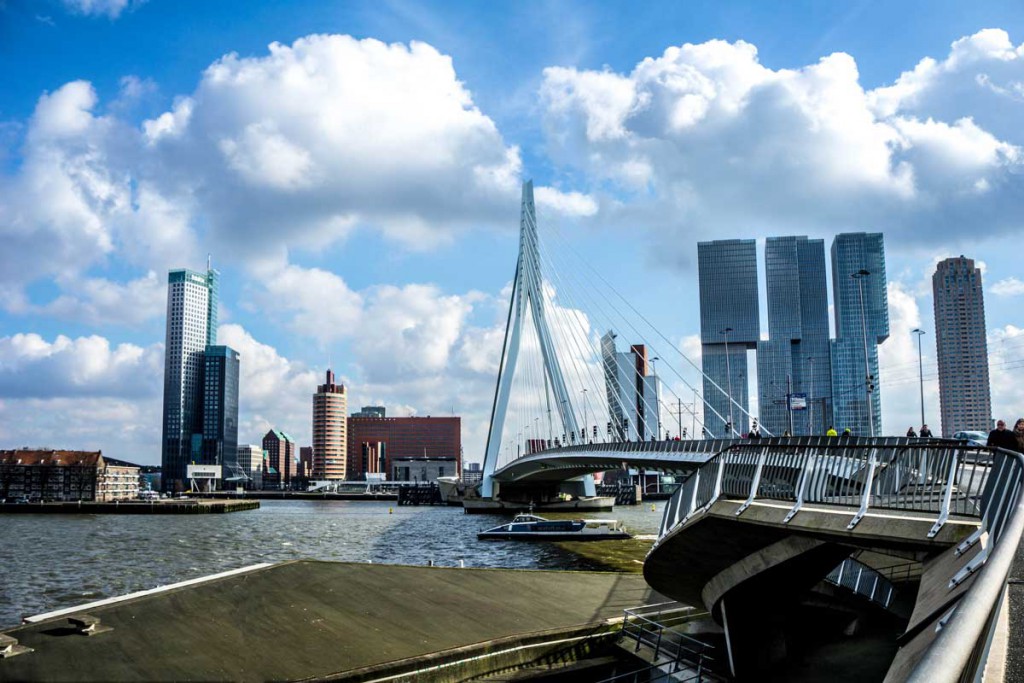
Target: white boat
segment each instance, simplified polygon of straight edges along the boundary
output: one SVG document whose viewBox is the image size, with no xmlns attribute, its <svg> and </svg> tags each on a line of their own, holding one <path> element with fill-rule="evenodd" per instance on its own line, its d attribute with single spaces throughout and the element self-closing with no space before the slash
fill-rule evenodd
<svg viewBox="0 0 1024 683">
<path fill-rule="evenodd" d="M 519 514 L 509 523 L 478 533 L 478 540 L 511 540 L 554 541 L 569 540 L 582 541 L 627 539 L 631 537 L 618 520 L 604 519 L 549 520 L 532 514 Z"/>
</svg>

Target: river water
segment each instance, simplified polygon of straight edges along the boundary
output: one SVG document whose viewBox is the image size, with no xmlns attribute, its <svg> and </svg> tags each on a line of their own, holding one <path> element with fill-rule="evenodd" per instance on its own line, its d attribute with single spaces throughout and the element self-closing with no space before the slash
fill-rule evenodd
<svg viewBox="0 0 1024 683">
<path fill-rule="evenodd" d="M 509 516 L 465 515 L 460 507 L 401 507 L 385 502 L 308 501 L 264 501 L 260 509 L 226 514 L 184 515 L 89 515 L 23 514 L 0 515 L 0 628 L 15 626 L 26 616 L 259 563 L 303 559 L 421 565 L 433 560 L 436 565 L 479 567 L 554 569 L 596 569 L 590 562 L 551 544 L 476 540 L 477 532 L 509 520 Z M 594 516 L 619 518 L 633 534 L 656 534 L 664 503 L 648 503 Z"/>
</svg>

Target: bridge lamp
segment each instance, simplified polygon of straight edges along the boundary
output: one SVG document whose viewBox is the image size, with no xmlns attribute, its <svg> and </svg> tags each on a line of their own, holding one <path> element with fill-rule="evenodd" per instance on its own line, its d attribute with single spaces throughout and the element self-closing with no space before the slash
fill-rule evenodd
<svg viewBox="0 0 1024 683">
<path fill-rule="evenodd" d="M 858 282 L 863 339 L 865 370 L 865 383 L 869 431 L 871 437 L 875 437 L 874 426 L 872 396 L 872 384 L 873 378 L 871 374 L 868 356 L 868 350 L 866 320 L 863 285 L 864 278 L 871 275 L 870 271 L 863 268 L 849 275 Z"/>
<path fill-rule="evenodd" d="M 917 336 L 919 355 L 919 373 L 920 395 L 921 424 L 925 425 L 924 397 L 923 386 L 923 367 L 921 338 L 926 332 L 920 328 L 916 328 L 911 332 Z"/>
<path fill-rule="evenodd" d="M 719 332 L 724 335 L 725 343 L 725 348 L 727 371 L 727 382 L 729 406 L 729 419 L 730 431 L 734 430 L 732 389 L 731 374 L 731 368 L 729 352 L 728 336 L 730 332 L 734 331 L 732 327 L 727 327 Z M 732 434 L 727 435 L 731 438 Z"/>
</svg>

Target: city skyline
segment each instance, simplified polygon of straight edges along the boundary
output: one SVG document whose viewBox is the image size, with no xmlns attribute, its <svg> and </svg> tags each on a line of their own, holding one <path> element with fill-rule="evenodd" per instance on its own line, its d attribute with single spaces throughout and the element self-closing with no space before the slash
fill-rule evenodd
<svg viewBox="0 0 1024 683">
<path fill-rule="evenodd" d="M 0 76 L 0 233 L 6 244 L 0 273 L 0 444 L 102 449 L 113 457 L 154 465 L 160 457 L 166 302 L 164 272 L 182 265 L 199 271 L 211 252 L 222 273 L 217 340 L 241 353 L 239 441 L 256 443 L 275 424 L 293 431 L 300 443 L 310 443 L 309 395 L 331 361 L 353 405 L 387 404 L 392 414 L 461 414 L 468 461 L 481 456 L 515 249 L 519 182 L 535 177 L 540 223 L 561 230 L 568 249 L 615 279 L 624 294 L 700 367 L 697 242 L 737 235 L 752 236 L 760 253 L 768 236 L 804 234 L 812 240 L 851 230 L 885 234 L 890 337 L 879 349 L 883 425 L 891 432 L 919 422 L 916 328 L 934 330 L 931 278 L 937 262 L 964 253 L 984 271 L 993 414 L 1012 421 L 1024 403 L 1024 390 L 1012 380 L 1024 357 L 1024 328 L 1017 313 L 1024 288 L 1010 245 L 1020 232 L 1021 103 L 1008 94 L 1024 77 L 1024 10 L 1012 5 L 871 7 L 852 15 L 820 3 L 813 10 L 745 8 L 754 21 L 737 24 L 719 7 L 654 5 L 639 14 L 622 6 L 462 7 L 349 4 L 329 11 L 312 3 L 274 6 L 257 17 L 243 3 L 196 6 L 188 23 L 162 0 L 108 8 L 51 3 L 37 15 L 16 2 L 0 9 L 11 36 Z M 935 334 L 923 337 L 927 419 L 935 426 L 939 413 Z M 879 26 L 916 25 L 878 50 Z M 751 414 L 760 413 L 750 367 L 745 376 Z M 643 29 L 624 35 L 610 29 L 625 21 Z M 503 61 L 494 55 L 523 51 L 529 58 Z"/>
</svg>

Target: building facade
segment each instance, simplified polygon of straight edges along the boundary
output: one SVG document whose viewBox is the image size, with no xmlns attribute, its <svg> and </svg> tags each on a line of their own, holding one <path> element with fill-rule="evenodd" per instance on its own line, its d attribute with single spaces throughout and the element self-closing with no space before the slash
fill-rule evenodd
<svg viewBox="0 0 1024 683">
<path fill-rule="evenodd" d="M 237 446 L 237 457 L 238 469 L 246 475 L 244 487 L 249 490 L 259 490 L 263 488 L 262 476 L 264 461 L 266 455 L 261 445 L 245 444 Z"/>
<path fill-rule="evenodd" d="M 461 417 L 400 417 L 378 418 L 348 417 L 348 457 L 347 470 L 350 481 L 364 479 L 370 474 L 393 476 L 395 462 L 400 459 L 408 460 L 425 459 L 445 459 L 454 458 L 454 472 L 446 473 L 457 475 L 461 470 Z"/>
<path fill-rule="evenodd" d="M 295 441 L 287 434 L 282 431 L 272 429 L 263 437 L 262 446 L 266 454 L 263 475 L 264 489 L 289 489 L 296 474 L 296 466 L 297 454 Z"/>
<path fill-rule="evenodd" d="M 757 342 L 758 401 L 761 424 L 772 434 L 781 435 L 790 430 L 790 417 L 786 399 L 792 394 L 805 397 L 807 409 L 793 411 L 792 435 L 823 434 L 832 418 L 832 397 L 827 285 L 824 242 L 801 236 L 767 238 L 765 248 L 765 268 L 767 288 L 767 311 L 769 339 Z"/>
<path fill-rule="evenodd" d="M 87 501 L 106 502 L 138 499 L 139 493 L 140 467 L 131 463 L 104 457 L 101 452 L 54 450 L 26 450 L 0 451 L 0 499 L 15 500 L 23 497 L 31 500 L 52 501 Z"/>
<path fill-rule="evenodd" d="M 346 480 L 347 461 L 347 397 L 344 385 L 335 384 L 335 375 L 329 368 L 326 373 L 325 384 L 319 385 L 313 397 L 312 449 L 312 479 L 317 480 Z"/>
<path fill-rule="evenodd" d="M 939 262 L 932 278 L 936 345 L 938 367 L 942 436 L 949 437 L 959 431 L 968 430 L 989 431 L 992 416 L 982 275 L 974 261 L 962 255 Z"/>
<path fill-rule="evenodd" d="M 661 437 L 661 419 L 660 412 L 661 400 L 659 379 L 652 373 L 646 347 L 642 345 L 633 345 L 628 352 L 617 352 L 615 342 L 615 334 L 609 330 L 602 339 L 601 344 L 607 403 L 609 410 L 611 437 L 616 440 L 645 441 Z M 593 423 L 583 428 L 587 431 L 585 440 L 570 439 L 570 443 L 590 442 L 595 438 L 594 427 Z M 604 438 L 600 426 L 597 437 Z M 590 412 L 596 420 L 597 412 Z"/>
<path fill-rule="evenodd" d="M 755 348 L 760 338 L 759 299 L 755 240 L 720 240 L 698 243 L 698 262 L 704 405 L 704 426 L 710 436 L 728 436 L 727 432 L 743 433 L 747 418 L 743 411 L 749 411 L 747 350 Z M 736 424 L 727 429 L 730 413 Z"/>
<path fill-rule="evenodd" d="M 882 435 L 881 408 L 877 347 L 889 337 L 889 324 L 884 245 L 882 233 L 861 233 L 837 234 L 831 249 L 833 288 L 833 298 L 836 339 L 831 342 L 831 359 L 833 406 L 833 423 L 837 430 L 848 428 L 857 436 Z M 867 369 L 865 369 L 865 342 L 867 347 Z M 868 416 L 873 416 L 873 430 Z M 862 271 L 867 271 L 867 275 L 857 275 Z"/>
<path fill-rule="evenodd" d="M 352 414 L 351 417 L 375 417 L 382 418 L 386 417 L 386 408 L 383 406 L 363 406 L 360 410 Z"/>
<path fill-rule="evenodd" d="M 247 474 L 239 466 L 237 459 L 238 447 L 239 373 L 239 353 L 227 346 L 210 345 L 206 349 L 204 355 L 202 417 L 202 459 L 196 464 L 217 465 L 222 466 L 222 486 L 229 489 L 244 484 Z"/>
</svg>

